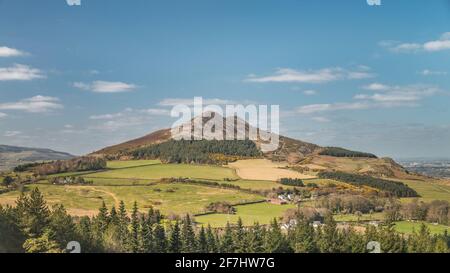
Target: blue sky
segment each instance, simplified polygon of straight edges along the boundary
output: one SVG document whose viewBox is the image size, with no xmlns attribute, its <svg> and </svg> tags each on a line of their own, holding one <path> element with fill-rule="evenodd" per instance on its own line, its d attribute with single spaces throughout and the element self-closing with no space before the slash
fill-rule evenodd
<svg viewBox="0 0 450 273">
<path fill-rule="evenodd" d="M 146 134 L 160 128 L 169 127 L 174 120 L 168 116 L 172 104 L 198 96 L 221 103 L 250 102 L 261 104 L 279 104 L 282 112 L 281 132 L 286 135 L 322 145 L 341 146 L 393 157 L 447 157 L 450 152 L 450 1 L 382 0 L 382 6 L 368 6 L 365 0 L 325 1 L 273 0 L 180 0 L 176 1 L 120 0 L 81 0 L 81 6 L 68 6 L 65 0 L 39 1 L 17 0 L 0 0 L 0 143 L 5 144 L 51 148 L 81 154 Z"/>
</svg>

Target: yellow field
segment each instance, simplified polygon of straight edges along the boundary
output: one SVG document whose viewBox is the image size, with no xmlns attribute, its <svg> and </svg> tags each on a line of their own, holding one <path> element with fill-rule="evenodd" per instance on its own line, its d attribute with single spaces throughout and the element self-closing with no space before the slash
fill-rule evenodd
<svg viewBox="0 0 450 273">
<path fill-rule="evenodd" d="M 228 164 L 228 167 L 235 169 L 238 176 L 246 180 L 257 180 L 272 181 L 276 181 L 282 178 L 291 178 L 308 179 L 315 178 L 314 176 L 306 175 L 300 173 L 292 170 L 284 169 L 283 168 L 287 167 L 287 164 L 277 163 L 264 159 L 252 159 L 250 160 L 240 160 L 236 162 Z"/>
</svg>

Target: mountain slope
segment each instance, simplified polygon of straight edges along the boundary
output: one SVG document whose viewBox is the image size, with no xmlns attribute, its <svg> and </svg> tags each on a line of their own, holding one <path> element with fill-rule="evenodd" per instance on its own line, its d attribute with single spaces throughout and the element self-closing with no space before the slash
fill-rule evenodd
<svg viewBox="0 0 450 273">
<path fill-rule="evenodd" d="M 322 170 L 335 170 L 381 177 L 391 177 L 404 178 L 411 177 L 405 169 L 390 158 L 378 158 L 371 154 L 351 151 L 335 147 L 322 147 L 318 145 L 279 135 L 279 145 L 277 150 L 263 153 L 264 157 L 273 161 L 287 162 L 288 165 L 301 171 L 312 172 L 318 172 Z M 169 129 L 163 129 L 147 135 L 143 137 L 105 148 L 94 153 L 92 155 L 107 156 L 118 158 L 130 157 L 133 151 L 145 147 L 166 142 L 172 139 L 172 131 L 175 131 L 175 137 L 188 133 L 194 136 L 200 132 L 194 132 L 194 124 L 199 123 L 206 125 L 208 121 L 214 118 L 218 118 L 222 119 L 223 127 L 221 131 L 212 130 L 211 134 L 222 131 L 223 135 L 227 133 L 237 135 L 238 132 L 245 134 L 247 140 L 252 129 L 259 133 L 256 140 L 251 139 L 261 151 L 261 146 L 264 142 L 259 136 L 260 130 L 251 126 L 246 122 L 236 117 L 223 118 L 212 113 L 211 117 L 197 117 L 173 130 Z M 328 155 L 324 152 L 331 149 L 343 153 L 344 155 L 334 156 Z M 344 154 L 348 153 L 348 157 Z"/>
<path fill-rule="evenodd" d="M 7 170 L 15 167 L 21 164 L 36 162 L 41 161 L 60 160 L 64 160 L 73 158 L 74 156 L 68 153 L 56 151 L 50 149 L 36 148 L 21 147 L 4 145 L 0 145 L 0 170 Z"/>
</svg>

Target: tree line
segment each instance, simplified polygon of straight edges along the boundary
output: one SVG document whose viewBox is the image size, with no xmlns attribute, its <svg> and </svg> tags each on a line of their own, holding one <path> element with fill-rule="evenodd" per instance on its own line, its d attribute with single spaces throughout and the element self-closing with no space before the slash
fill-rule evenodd
<svg viewBox="0 0 450 273">
<path fill-rule="evenodd" d="M 377 156 L 373 154 L 369 153 L 361 152 L 357 151 L 353 151 L 338 147 L 325 147 L 318 153 L 321 155 L 326 155 L 336 157 L 350 157 L 369 158 L 377 158 Z"/>
<path fill-rule="evenodd" d="M 323 171 L 318 174 L 318 178 L 335 180 L 358 186 L 368 186 L 385 192 L 396 197 L 420 197 L 416 191 L 405 184 L 400 182 L 382 179 L 373 177 L 366 175 L 361 175 L 336 171 Z"/>
<path fill-rule="evenodd" d="M 261 152 L 257 148 L 255 143 L 249 140 L 200 140 L 196 141 L 188 140 L 171 140 L 166 142 L 138 149 L 131 152 L 131 155 L 136 159 L 159 159 L 167 163 L 183 163 L 216 164 L 219 159 L 215 156 L 210 155 L 219 154 L 230 156 L 255 157 L 260 156 Z"/>
<path fill-rule="evenodd" d="M 40 191 L 36 187 L 29 196 L 21 195 L 16 202 L 16 207 L 8 206 L 0 209 L 0 252 L 57 253 L 64 252 L 68 241 L 79 241 L 83 252 L 170 253 L 360 253 L 368 252 L 367 245 L 371 240 L 380 242 L 382 251 L 391 253 L 410 252 L 449 252 L 450 237 L 446 233 L 442 235 L 431 235 L 429 230 L 424 226 L 418 231 L 407 237 L 396 232 L 391 224 L 378 228 L 370 226 L 363 232 L 358 232 L 351 228 L 339 229 L 331 214 L 325 215 L 324 226 L 314 227 L 308 219 L 301 214 L 297 216 L 295 225 L 283 229 L 275 218 L 268 227 L 257 223 L 245 228 L 241 219 L 233 226 L 228 223 L 224 229 L 214 229 L 209 226 L 197 226 L 190 215 L 172 220 L 168 219 L 157 210 L 150 208 L 148 213 L 140 213 L 135 202 L 129 214 L 122 201 L 117 209 L 113 206 L 110 210 L 103 203 L 95 217 L 73 217 L 68 214 L 62 205 L 56 205 L 49 209 Z"/>
<path fill-rule="evenodd" d="M 60 160 L 48 163 L 40 164 L 31 168 L 36 173 L 40 175 L 48 175 L 62 173 L 70 172 L 89 171 L 93 171 L 98 170 L 105 169 L 107 165 L 107 161 L 103 158 L 97 157 L 90 157 L 86 156 L 84 157 L 80 157 L 68 160 Z"/>
</svg>

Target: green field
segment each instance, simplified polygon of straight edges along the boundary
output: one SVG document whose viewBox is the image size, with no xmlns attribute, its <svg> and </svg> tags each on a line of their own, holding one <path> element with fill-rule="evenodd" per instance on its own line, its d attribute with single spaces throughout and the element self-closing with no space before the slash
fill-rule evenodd
<svg viewBox="0 0 450 273">
<path fill-rule="evenodd" d="M 445 200 L 450 202 L 450 186 L 436 183 L 437 182 L 412 181 L 414 180 L 401 180 L 406 184 L 412 188 L 417 191 L 423 201 L 428 202 L 435 200 Z M 412 199 L 407 198 L 402 200 L 407 202 Z"/>
<path fill-rule="evenodd" d="M 276 205 L 264 202 L 264 203 L 251 204 L 249 205 L 236 206 L 237 213 L 233 215 L 225 214 L 212 214 L 200 216 L 195 217 L 196 222 L 202 225 L 207 225 L 209 224 L 213 227 L 222 227 L 226 226 L 226 223 L 235 224 L 241 216 L 244 225 L 249 226 L 253 225 L 255 222 L 259 222 L 261 224 L 268 224 L 275 218 L 281 217 L 285 211 L 291 208 L 296 208 L 296 205 Z"/>
<path fill-rule="evenodd" d="M 403 221 L 399 222 L 395 222 L 395 229 L 399 232 L 407 234 L 411 234 L 414 231 L 418 232 L 421 228 L 422 222 L 414 222 Z M 429 231 L 433 234 L 443 234 L 446 230 L 450 231 L 450 227 L 449 226 L 439 225 L 435 225 L 428 223 L 423 223 L 431 230 Z"/>
<path fill-rule="evenodd" d="M 161 161 L 159 160 L 128 160 L 124 161 L 108 161 L 107 164 L 107 168 L 112 169 L 117 169 L 134 167 L 141 166 L 150 165 L 161 164 Z"/>
<path fill-rule="evenodd" d="M 176 177 L 174 178 L 181 177 L 195 179 L 222 180 L 226 178 L 231 179 L 238 179 L 233 169 L 215 166 L 199 165 L 175 164 L 157 164 L 155 165 L 143 166 L 130 168 L 130 167 L 102 172 L 97 173 L 90 175 L 86 175 L 86 177 L 107 178 L 113 178 L 158 179 Z"/>
<path fill-rule="evenodd" d="M 40 185 L 25 186 L 25 192 L 29 191 L 36 187 L 43 193 L 49 205 L 62 204 L 74 215 L 92 215 L 96 213 L 98 208 L 99 208 L 104 200 L 106 203 L 111 205 L 115 203 L 114 197 L 106 191 L 92 187 L 72 186 L 60 186 L 40 184 Z M 6 205 L 4 204 L 14 205 L 17 198 L 20 194 L 17 190 L 0 195 L 0 204 Z"/>
<path fill-rule="evenodd" d="M 43 184 L 39 185 L 27 186 L 26 189 L 28 191 L 37 186 L 45 197 L 49 204 L 63 204 L 72 214 L 83 215 L 92 215 L 101 205 L 103 200 L 108 206 L 117 205 L 122 199 L 126 205 L 130 210 L 135 200 L 137 201 L 141 211 L 145 211 L 152 207 L 159 209 L 166 214 L 204 213 L 204 207 L 213 202 L 224 201 L 234 204 L 264 200 L 260 196 L 229 189 L 221 189 L 195 185 L 176 183 L 168 184 L 164 183 L 161 183 L 150 186 L 63 186 L 47 185 Z M 19 195 L 17 191 L 0 195 L 0 204 L 13 204 Z"/>
<path fill-rule="evenodd" d="M 293 188 L 290 186 L 286 186 L 273 181 L 266 181 L 246 180 L 238 180 L 240 181 L 226 182 L 227 183 L 232 184 L 238 186 L 243 189 L 258 190 L 270 190 L 274 188 L 277 188 L 282 187 L 287 189 L 288 188 Z"/>
<path fill-rule="evenodd" d="M 333 216 L 335 221 L 340 222 L 352 222 L 363 221 L 367 221 L 380 220 L 378 221 L 384 220 L 384 214 L 382 213 L 374 213 L 372 214 L 364 214 L 359 217 L 357 215 L 353 214 L 338 214 Z"/>
</svg>

